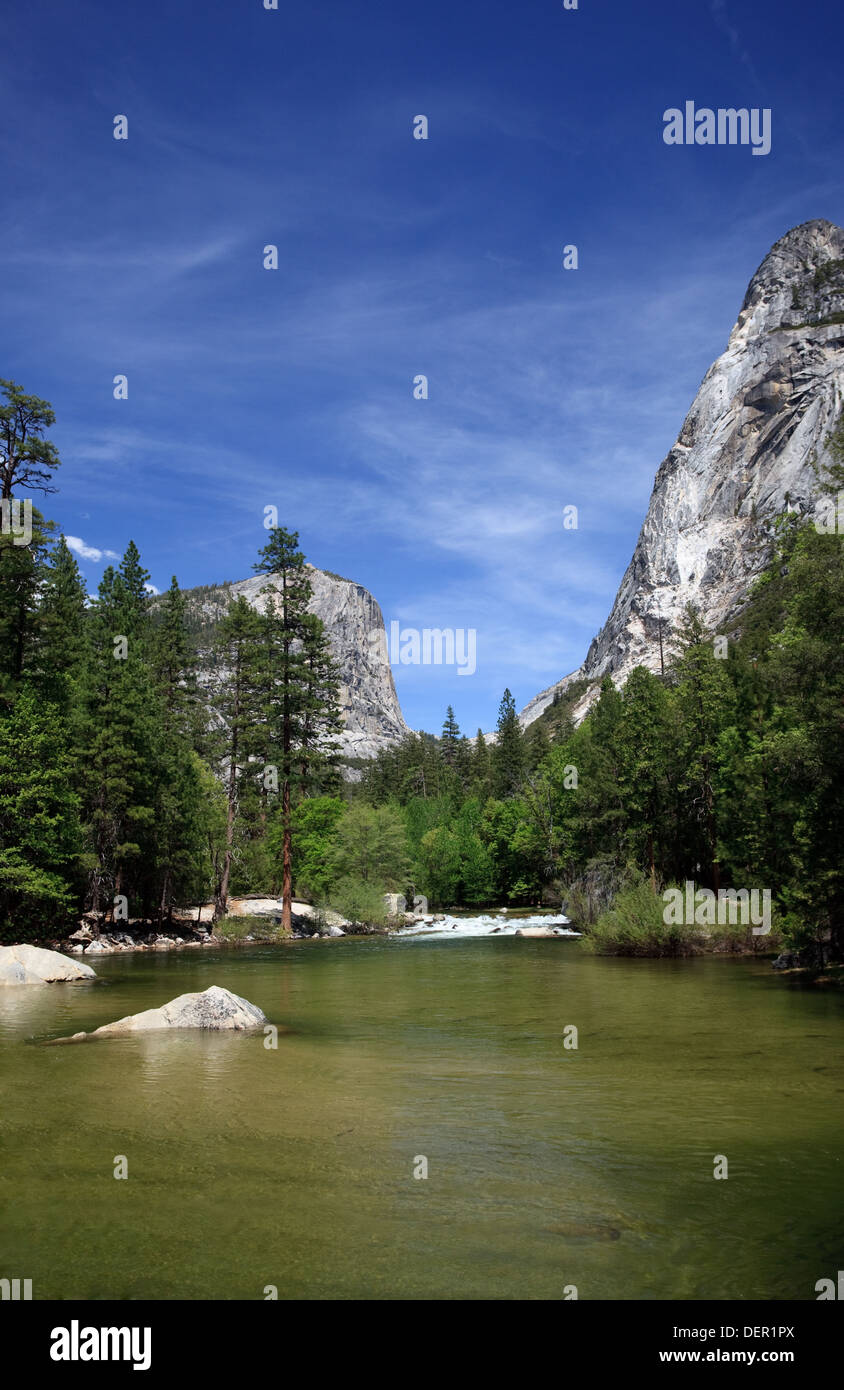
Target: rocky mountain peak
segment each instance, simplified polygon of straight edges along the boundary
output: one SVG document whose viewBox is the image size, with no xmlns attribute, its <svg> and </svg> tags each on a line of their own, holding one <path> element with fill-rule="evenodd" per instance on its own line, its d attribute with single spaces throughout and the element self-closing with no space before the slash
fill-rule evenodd
<svg viewBox="0 0 844 1390">
<path fill-rule="evenodd" d="M 844 230 L 825 219 L 815 219 L 793 228 L 773 246 L 750 281 L 731 340 L 737 337 L 743 340 L 770 329 L 798 325 L 811 317 L 821 318 L 836 313 L 833 301 L 841 298 L 841 261 L 844 256 Z"/>
<path fill-rule="evenodd" d="M 637 664 L 660 670 L 659 633 L 668 634 L 689 601 L 697 605 L 706 624 L 717 633 L 737 614 L 771 552 L 775 519 L 787 509 L 811 516 L 820 500 L 813 458 L 822 466 L 828 461 L 827 439 L 844 409 L 844 229 L 820 218 L 793 228 L 773 246 L 752 278 L 725 351 L 709 369 L 675 443 L 659 467 L 644 524 L 606 624 L 592 642 L 582 667 L 531 700 L 519 717 L 526 726 L 577 679 L 590 683 L 574 711 L 581 718 L 596 696 L 599 682 L 608 673 L 619 686 Z"/>
</svg>

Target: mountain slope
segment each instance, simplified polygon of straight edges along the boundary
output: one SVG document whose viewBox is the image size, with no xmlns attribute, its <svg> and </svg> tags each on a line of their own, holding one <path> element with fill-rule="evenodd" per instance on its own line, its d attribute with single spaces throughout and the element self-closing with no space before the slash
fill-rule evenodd
<svg viewBox="0 0 844 1390">
<path fill-rule="evenodd" d="M 686 603 L 693 602 L 716 634 L 740 608 L 770 553 L 774 519 L 786 509 L 812 515 L 820 498 L 811 458 L 826 462 L 826 440 L 844 407 L 844 229 L 818 219 L 794 228 L 776 243 L 751 280 L 727 347 L 706 375 L 675 444 L 658 469 L 647 515 L 606 624 L 593 640 L 582 666 L 532 699 L 519 715 L 525 727 L 577 680 L 590 683 L 573 708 L 578 719 L 589 709 L 601 679 L 609 673 L 619 686 L 637 664 L 660 670 L 660 616 L 664 640 Z"/>
</svg>

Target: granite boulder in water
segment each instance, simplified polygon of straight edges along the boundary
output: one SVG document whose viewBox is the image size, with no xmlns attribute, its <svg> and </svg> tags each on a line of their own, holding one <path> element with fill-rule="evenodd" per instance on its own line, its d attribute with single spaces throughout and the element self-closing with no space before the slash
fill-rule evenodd
<svg viewBox="0 0 844 1390">
<path fill-rule="evenodd" d="M 224 988 L 212 986 L 202 992 L 183 994 L 163 1006 L 132 1015 L 100 1027 L 89 1035 L 79 1033 L 76 1038 L 107 1036 L 146 1031 L 189 1028 L 215 1031 L 230 1030 L 242 1031 L 260 1027 L 268 1022 L 264 1013 L 256 1006 Z"/>
<path fill-rule="evenodd" d="M 0 986 L 83 980 L 95 977 L 95 972 L 90 966 L 82 964 L 60 953 L 26 944 L 0 947 Z"/>
</svg>

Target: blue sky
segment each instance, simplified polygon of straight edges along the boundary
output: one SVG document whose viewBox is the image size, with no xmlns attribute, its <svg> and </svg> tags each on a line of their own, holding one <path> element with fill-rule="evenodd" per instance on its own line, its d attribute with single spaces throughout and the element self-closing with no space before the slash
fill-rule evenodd
<svg viewBox="0 0 844 1390">
<path fill-rule="evenodd" d="M 822 216 L 844 223 L 841 59 L 844 19 L 830 0 L 581 0 L 575 12 L 558 0 L 299 3 L 135 1 L 122 4 L 33 2 L 6 18 L 2 49 L 1 373 L 53 402 L 63 466 L 45 512 L 93 552 L 121 551 L 133 537 L 159 589 L 176 573 L 182 586 L 250 576 L 270 504 L 313 562 L 363 583 L 404 627 L 476 628 L 478 672 L 460 679 L 454 667 L 395 667 L 399 698 L 411 726 L 438 729 L 448 702 L 466 731 L 492 727 L 505 684 L 519 704 L 579 664 L 608 611 L 640 528 L 657 466 L 672 445 L 705 371 L 724 347 L 750 277 L 774 241 L 799 222 Z M 758 158 L 746 147 L 669 147 L 662 142 L 663 110 L 685 104 L 771 108 L 772 153 Z M 93 590 L 108 559 L 80 561 Z M 112 399 L 115 374 L 128 375 L 129 400 Z M 429 377 L 429 400 L 413 400 L 413 377 Z M 115 115 L 128 116 L 129 140 L 112 139 Z M 429 140 L 412 139 L 415 115 L 428 116 Z M 564 245 L 578 246 L 579 269 L 563 270 Z M 579 507 L 578 530 L 562 528 L 564 506 Z M 263 269 L 262 251 L 278 245 L 279 270 Z"/>
</svg>

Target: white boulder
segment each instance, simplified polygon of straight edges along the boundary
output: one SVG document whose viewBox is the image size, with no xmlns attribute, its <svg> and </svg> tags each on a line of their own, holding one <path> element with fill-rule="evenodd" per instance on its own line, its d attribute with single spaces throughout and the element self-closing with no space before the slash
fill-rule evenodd
<svg viewBox="0 0 844 1390">
<path fill-rule="evenodd" d="M 268 1022 L 264 1013 L 254 1005 L 224 988 L 212 986 L 202 992 L 183 994 L 161 1007 L 125 1017 L 110 1024 L 105 1025 L 82 1037 L 94 1037 L 177 1028 L 191 1028 L 216 1031 L 227 1030 L 241 1031 L 260 1027 Z"/>
<path fill-rule="evenodd" d="M 24 944 L 0 947 L 0 986 L 78 980 L 96 977 L 92 968 L 60 953 Z"/>
</svg>

